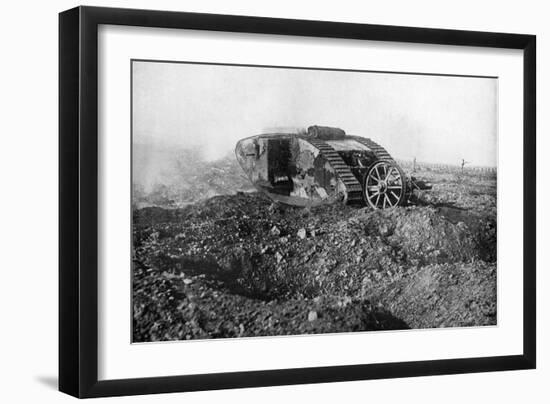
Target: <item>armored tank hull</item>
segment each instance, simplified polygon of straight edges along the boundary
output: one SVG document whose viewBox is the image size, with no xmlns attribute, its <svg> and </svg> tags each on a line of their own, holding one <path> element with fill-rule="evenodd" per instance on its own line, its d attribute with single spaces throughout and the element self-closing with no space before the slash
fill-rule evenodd
<svg viewBox="0 0 550 404">
<path fill-rule="evenodd" d="M 358 136 L 347 135 L 342 129 L 317 126 L 310 126 L 306 133 L 268 133 L 241 139 L 236 146 L 236 156 L 239 163 L 255 187 L 275 201 L 291 205 L 307 207 L 340 201 L 355 204 L 365 204 L 377 209 L 391 208 L 406 203 L 410 189 L 407 179 L 399 166 L 385 149 L 370 139 Z"/>
</svg>

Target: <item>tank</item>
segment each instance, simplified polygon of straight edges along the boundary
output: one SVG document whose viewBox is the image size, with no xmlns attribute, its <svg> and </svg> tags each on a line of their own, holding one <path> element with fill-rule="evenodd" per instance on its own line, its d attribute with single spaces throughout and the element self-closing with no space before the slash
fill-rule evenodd
<svg viewBox="0 0 550 404">
<path fill-rule="evenodd" d="M 371 139 L 359 136 L 347 135 L 343 129 L 315 125 L 310 127 L 302 133 L 270 133 L 253 136 L 241 140 L 237 143 L 235 151 L 238 162 L 254 186 L 275 201 L 290 205 L 306 207 L 342 201 L 351 204 L 363 204 L 378 209 L 392 208 L 406 203 L 412 190 L 411 181 L 387 151 Z"/>
</svg>

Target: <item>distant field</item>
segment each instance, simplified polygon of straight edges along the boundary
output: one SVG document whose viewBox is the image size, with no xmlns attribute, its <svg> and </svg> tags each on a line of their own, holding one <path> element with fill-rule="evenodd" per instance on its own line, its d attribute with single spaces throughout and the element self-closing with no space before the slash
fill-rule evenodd
<svg viewBox="0 0 550 404">
<path fill-rule="evenodd" d="M 398 160 L 398 162 L 402 168 L 408 171 L 430 171 L 435 172 L 458 173 L 465 172 L 463 173 L 478 174 L 486 174 L 490 175 L 492 174 L 496 175 L 497 169 L 496 167 L 481 166 L 471 165 L 470 163 L 466 163 L 463 168 L 460 164 L 444 164 L 421 162 L 416 162 L 409 160 Z"/>
</svg>

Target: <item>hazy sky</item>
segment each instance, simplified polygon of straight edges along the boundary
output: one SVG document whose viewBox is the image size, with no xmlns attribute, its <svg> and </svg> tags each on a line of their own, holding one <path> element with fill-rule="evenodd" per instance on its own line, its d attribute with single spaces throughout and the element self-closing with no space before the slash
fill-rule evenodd
<svg viewBox="0 0 550 404">
<path fill-rule="evenodd" d="M 395 158 L 410 159 L 416 157 L 418 161 L 458 164 L 463 157 L 473 165 L 496 166 L 497 128 L 497 79 L 313 70 L 203 65 L 175 63 L 133 62 L 133 139 L 135 143 L 154 144 L 163 147 L 185 147 L 202 146 L 210 159 L 221 157 L 234 149 L 235 144 L 239 139 L 261 133 L 275 127 L 306 127 L 314 124 L 340 127 L 350 134 L 369 137 L 384 146 Z"/>
</svg>

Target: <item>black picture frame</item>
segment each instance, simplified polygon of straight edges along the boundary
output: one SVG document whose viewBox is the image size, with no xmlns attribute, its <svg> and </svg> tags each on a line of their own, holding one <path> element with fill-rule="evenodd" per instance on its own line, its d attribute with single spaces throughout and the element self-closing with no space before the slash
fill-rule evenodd
<svg viewBox="0 0 550 404">
<path fill-rule="evenodd" d="M 59 390 L 77 397 L 96 397 L 314 383 L 525 369 L 533 369 L 536 365 L 536 131 L 536 36 L 527 35 L 374 25 L 176 12 L 86 7 L 78 7 L 59 14 Z M 523 351 L 521 355 L 423 361 L 289 369 L 99 381 L 98 376 L 98 141 L 98 28 L 100 24 L 184 29 L 383 41 L 518 49 L 523 50 L 524 71 L 523 82 L 523 148 L 524 197 L 523 218 Z"/>
</svg>

